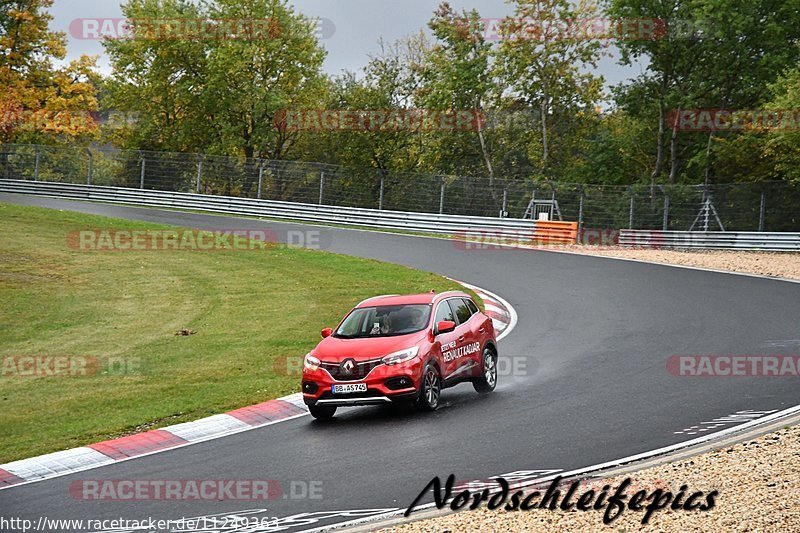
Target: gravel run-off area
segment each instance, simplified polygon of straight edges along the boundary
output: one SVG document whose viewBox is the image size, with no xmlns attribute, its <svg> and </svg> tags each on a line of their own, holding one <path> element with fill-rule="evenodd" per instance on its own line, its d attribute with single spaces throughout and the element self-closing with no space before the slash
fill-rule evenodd
<svg viewBox="0 0 800 533">
<path fill-rule="evenodd" d="M 571 252 L 639 260 L 653 262 L 697 267 L 794 279 L 800 279 L 800 253 L 756 252 L 715 250 L 716 251 L 683 251 L 641 248 L 598 247 L 574 245 L 561 248 L 553 247 L 554 251 L 560 249 Z"/>
</svg>

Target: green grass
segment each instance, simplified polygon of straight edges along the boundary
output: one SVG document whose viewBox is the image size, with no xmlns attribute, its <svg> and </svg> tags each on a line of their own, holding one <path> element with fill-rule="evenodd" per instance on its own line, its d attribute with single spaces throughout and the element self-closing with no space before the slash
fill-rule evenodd
<svg viewBox="0 0 800 533">
<path fill-rule="evenodd" d="M 0 358 L 19 356 L 71 356 L 118 357 L 139 367 L 126 374 L 103 373 L 87 376 L 23 377 L 0 373 L 0 463 L 86 444 L 134 432 L 191 420 L 299 391 L 299 374 L 284 372 L 283 358 L 299 358 L 316 345 L 321 327 L 332 326 L 358 301 L 377 294 L 439 291 L 461 287 L 440 276 L 390 264 L 329 253 L 275 246 L 254 251 L 78 251 L 67 246 L 67 233 L 83 229 L 175 229 L 166 226 L 0 203 Z M 191 336 L 175 336 L 175 332 L 185 328 L 197 331 Z"/>
</svg>

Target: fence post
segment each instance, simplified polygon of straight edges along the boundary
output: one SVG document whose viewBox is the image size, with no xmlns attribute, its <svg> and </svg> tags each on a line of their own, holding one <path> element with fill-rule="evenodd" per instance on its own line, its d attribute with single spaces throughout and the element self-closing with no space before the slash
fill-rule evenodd
<svg viewBox="0 0 800 533">
<path fill-rule="evenodd" d="M 501 211 L 500 218 L 506 218 L 508 214 L 507 207 L 507 200 L 508 192 L 507 188 L 504 188 L 503 193 L 502 209 Z"/>
<path fill-rule="evenodd" d="M 763 233 L 764 229 L 765 209 L 765 193 L 761 190 L 760 199 L 760 205 L 759 224 L 758 231 Z"/>
<path fill-rule="evenodd" d="M 444 178 L 440 176 L 441 185 L 440 186 L 439 212 L 439 214 L 443 214 L 444 201 L 445 189 L 445 182 Z"/>
<path fill-rule="evenodd" d="M 320 176 L 319 197 L 319 205 L 322 205 L 323 203 L 324 183 L 325 173 L 321 171 Z"/>
<path fill-rule="evenodd" d="M 141 171 L 140 172 L 140 189 L 144 189 L 145 173 L 146 161 L 143 153 L 140 152 Z"/>
<path fill-rule="evenodd" d="M 39 174 L 40 160 L 40 147 L 37 145 L 35 149 L 35 162 L 34 177 L 34 181 L 38 181 Z"/>
<path fill-rule="evenodd" d="M 578 233 L 579 237 L 583 228 L 583 221 L 584 199 L 584 190 L 583 186 L 580 186 L 579 193 L 579 200 L 578 229 Z"/>
<path fill-rule="evenodd" d="M 2 155 L 2 159 L 5 179 L 11 179 L 11 172 L 10 154 L 5 151 Z"/>
<path fill-rule="evenodd" d="M 257 198 L 261 200 L 262 194 L 263 175 L 265 160 L 261 159 L 259 165 L 258 183 Z"/>
<path fill-rule="evenodd" d="M 385 170 L 382 169 L 380 172 L 380 176 L 379 197 L 379 204 L 378 209 L 383 211 L 384 198 L 385 176 Z"/>
<path fill-rule="evenodd" d="M 87 182 L 87 186 L 92 184 L 93 170 L 93 156 L 89 148 L 85 148 L 85 153 L 87 154 L 88 158 Z"/>
<path fill-rule="evenodd" d="M 629 187 L 630 200 L 629 221 L 629 229 L 633 229 L 634 223 L 634 192 L 632 187 Z"/>
<path fill-rule="evenodd" d="M 669 195 L 665 188 L 662 185 L 662 191 L 664 195 L 663 221 L 662 226 L 662 231 L 668 231 L 668 224 L 669 210 L 670 200 Z"/>
<path fill-rule="evenodd" d="M 197 158 L 198 164 L 197 174 L 196 181 L 196 192 L 199 194 L 201 191 L 202 168 L 203 164 L 202 157 L 200 154 L 195 154 Z"/>
</svg>

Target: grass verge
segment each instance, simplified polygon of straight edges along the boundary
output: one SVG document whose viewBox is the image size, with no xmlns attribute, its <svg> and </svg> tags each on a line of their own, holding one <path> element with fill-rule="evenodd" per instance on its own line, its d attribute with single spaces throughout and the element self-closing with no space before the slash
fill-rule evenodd
<svg viewBox="0 0 800 533">
<path fill-rule="evenodd" d="M 358 301 L 377 294 L 440 291 L 461 287 L 440 276 L 390 264 L 324 252 L 274 246 L 256 250 L 192 251 L 80 251 L 67 246 L 67 235 L 72 231 L 96 228 L 123 230 L 176 229 L 171 227 L 69 212 L 0 203 L 0 302 L 0 355 L 3 365 L 0 382 L 0 463 L 86 444 L 126 434 L 186 421 L 297 392 L 299 375 L 286 360 L 301 357 L 319 341 L 319 329 L 333 325 Z M 63 356 L 101 362 L 89 375 L 22 377 L 18 364 L 20 356 Z M 197 332 L 187 336 L 174 334 L 183 329 Z"/>
</svg>

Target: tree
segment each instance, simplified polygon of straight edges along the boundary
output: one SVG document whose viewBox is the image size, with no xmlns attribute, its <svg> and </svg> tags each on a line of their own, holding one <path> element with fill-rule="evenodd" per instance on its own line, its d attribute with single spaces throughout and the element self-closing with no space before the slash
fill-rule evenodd
<svg viewBox="0 0 800 533">
<path fill-rule="evenodd" d="M 583 70 L 587 67 L 595 67 L 601 53 L 601 45 L 598 40 L 584 38 L 580 35 L 562 34 L 558 28 L 596 16 L 596 11 L 593 6 L 582 1 L 574 5 L 567 0 L 514 0 L 515 8 L 514 15 L 505 19 L 501 25 L 500 32 L 502 39 L 497 55 L 497 67 L 500 78 L 511 94 L 526 105 L 539 111 L 540 139 L 538 149 L 531 150 L 530 157 L 538 162 L 538 175 L 546 179 L 554 178 L 553 155 L 559 155 L 563 167 L 567 154 L 559 143 L 573 131 L 574 120 L 591 116 L 601 96 L 602 78 Z"/>
<path fill-rule="evenodd" d="M 47 11 L 53 0 L 4 1 L 0 16 L 0 85 L 3 89 L 0 98 L 0 142 L 45 143 L 87 141 L 96 137 L 99 131 L 96 115 L 98 108 L 96 96 L 99 77 L 94 71 L 95 59 L 84 56 L 61 68 L 53 68 L 53 60 L 63 60 L 66 55 L 66 39 L 64 33 L 49 31 L 49 24 L 52 17 Z"/>
<path fill-rule="evenodd" d="M 124 143 L 130 148 L 205 152 L 261 158 L 284 158 L 296 137 L 276 117 L 282 110 L 319 105 L 325 85 L 320 70 L 325 53 L 314 34 L 314 22 L 295 12 L 285 0 L 207 0 L 197 3 L 186 0 L 130 0 L 122 7 L 126 17 L 133 21 L 136 38 L 125 40 L 107 40 L 105 44 L 114 68 L 108 104 L 122 110 L 140 111 L 141 120 Z M 148 35 L 147 20 L 172 20 L 176 25 L 174 37 L 154 38 Z M 201 22 L 211 29 L 196 35 L 191 32 Z"/>
<path fill-rule="evenodd" d="M 798 62 L 800 49 L 795 44 L 800 36 L 800 13 L 791 3 L 784 0 L 755 0 L 744 3 L 732 0 L 605 0 L 606 10 L 610 16 L 623 19 L 654 20 L 667 30 L 656 38 L 623 40 L 619 42 L 623 64 L 630 64 L 635 57 L 647 60 L 646 71 L 633 82 L 616 90 L 617 102 L 631 114 L 656 123 L 655 158 L 651 179 L 653 186 L 661 175 L 666 161 L 664 154 L 669 131 L 669 183 L 676 183 L 683 171 L 682 162 L 688 162 L 687 169 L 695 174 L 694 178 L 708 180 L 714 169 L 715 152 L 744 144 L 726 139 L 731 135 L 709 132 L 705 135 L 695 133 L 681 134 L 677 123 L 667 123 L 669 111 L 700 108 L 749 109 L 763 101 L 768 86 L 782 70 Z"/>
<path fill-rule="evenodd" d="M 296 152 L 309 160 L 341 165 L 346 168 L 326 182 L 325 188 L 341 198 L 340 202 L 378 207 L 383 189 L 386 206 L 392 207 L 394 199 L 406 199 L 414 190 L 415 184 L 424 182 L 427 178 L 418 174 L 416 181 L 410 172 L 420 173 L 424 139 L 411 120 L 403 124 L 393 119 L 410 118 L 415 111 L 413 95 L 420 81 L 413 67 L 428 45 L 421 32 L 401 39 L 393 43 L 379 42 L 380 52 L 370 57 L 367 65 L 358 74 L 347 71 L 329 80 L 322 108 L 336 115 L 340 112 L 348 117 L 345 121 L 326 124 L 301 131 Z"/>
<path fill-rule="evenodd" d="M 656 155 L 650 178 L 653 187 L 661 175 L 665 164 L 664 152 L 667 131 L 671 131 L 669 140 L 670 154 L 669 182 L 674 183 L 677 179 L 679 167 L 678 148 L 678 131 L 675 124 L 667 123 L 670 109 L 680 109 L 691 105 L 690 91 L 691 76 L 705 63 L 699 55 L 696 37 L 692 31 L 686 32 L 685 24 L 692 19 L 691 0 L 607 0 L 606 12 L 612 17 L 624 20 L 647 20 L 666 30 L 645 38 L 622 39 L 618 43 L 623 64 L 630 65 L 634 59 L 646 58 L 648 62 L 645 72 L 627 87 L 620 88 L 619 92 L 634 91 L 654 105 L 642 109 L 644 113 L 657 116 Z"/>
<path fill-rule="evenodd" d="M 246 157 L 267 157 L 278 160 L 284 157 L 296 136 L 275 124 L 276 114 L 286 109 L 316 107 L 323 101 L 320 97 L 325 85 L 320 69 L 326 53 L 317 41 L 314 22 L 295 12 L 285 0 L 217 0 L 206 2 L 208 16 L 213 19 L 230 20 L 251 19 L 265 22 L 267 34 L 255 39 L 223 40 L 213 44 L 209 51 L 207 67 L 207 88 L 203 96 L 208 112 L 220 129 L 221 141 L 220 151 L 243 153 Z"/>
<path fill-rule="evenodd" d="M 118 132 L 114 141 L 126 148 L 148 150 L 193 151 L 199 148 L 207 148 L 220 131 L 205 121 L 205 110 L 201 97 L 206 85 L 206 44 L 200 40 L 176 37 L 166 38 L 148 32 L 146 21 L 167 20 L 199 20 L 202 16 L 200 10 L 193 4 L 179 0 L 131 0 L 122 6 L 123 13 L 130 23 L 130 38 L 106 39 L 103 44 L 111 62 L 112 74 L 107 83 L 108 96 L 104 100 L 104 108 L 137 113 L 138 119 L 132 128 Z"/>
<path fill-rule="evenodd" d="M 589 140 L 582 147 L 583 157 L 564 171 L 564 177 L 568 182 L 595 184 L 629 185 L 641 182 L 647 178 L 651 170 L 652 155 L 648 150 L 647 140 L 651 133 L 646 122 L 631 116 L 622 109 L 614 109 L 602 114 L 597 122 L 593 123 L 587 136 Z"/>
<path fill-rule="evenodd" d="M 738 110 L 753 109 L 764 103 L 774 90 L 770 88 L 780 73 L 800 62 L 800 46 L 791 46 L 800 40 L 800 11 L 784 0 L 753 0 L 743 4 L 726 0 L 694 0 L 693 13 L 702 24 L 698 24 L 698 37 L 704 61 L 693 82 L 696 107 Z M 707 133 L 706 147 L 695 156 L 696 164 L 707 183 L 715 172 L 716 157 L 723 140 L 740 134 L 712 132 Z M 726 143 L 726 149 L 746 145 L 738 142 Z M 740 172 L 729 172 L 728 179 Z"/>
<path fill-rule="evenodd" d="M 436 38 L 436 44 L 428 50 L 418 68 L 422 84 L 416 97 L 423 108 L 448 112 L 471 112 L 476 117 L 475 132 L 436 132 L 428 135 L 431 146 L 426 152 L 429 164 L 439 169 L 464 172 L 484 170 L 488 176 L 490 193 L 496 205 L 498 200 L 495 185 L 496 180 L 490 143 L 487 139 L 487 121 L 485 115 L 492 103 L 500 94 L 491 69 L 493 47 L 483 37 L 484 25 L 477 10 L 457 12 L 446 2 L 442 2 L 437 9 L 428 25 Z M 469 166 L 477 154 L 482 164 L 478 166 Z M 477 136 L 477 151 L 473 138 Z"/>
<path fill-rule="evenodd" d="M 422 35 L 418 34 L 401 39 L 394 43 L 379 42 L 381 51 L 370 58 L 360 77 L 353 72 L 346 72 L 332 79 L 326 109 L 347 110 L 368 115 L 371 110 L 380 113 L 388 111 L 408 112 L 413 111 L 414 103 L 413 95 L 418 84 L 417 77 L 412 67 L 414 59 L 427 45 Z M 416 130 L 405 127 L 397 127 L 384 123 L 382 127 L 376 127 L 365 118 L 362 124 L 344 129 L 326 131 L 319 134 L 310 134 L 311 141 L 325 147 L 324 161 L 371 168 L 384 172 L 396 171 L 401 172 L 419 170 L 421 147 L 421 138 Z"/>
<path fill-rule="evenodd" d="M 790 180 L 800 184 L 800 111 L 800 67 L 795 67 L 784 74 L 774 83 L 769 86 L 771 97 L 766 105 L 767 109 L 793 115 L 794 122 L 787 120 L 784 127 L 776 128 L 768 133 L 762 152 L 764 158 L 774 161 L 774 167 L 781 178 Z"/>
</svg>

